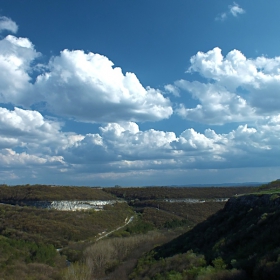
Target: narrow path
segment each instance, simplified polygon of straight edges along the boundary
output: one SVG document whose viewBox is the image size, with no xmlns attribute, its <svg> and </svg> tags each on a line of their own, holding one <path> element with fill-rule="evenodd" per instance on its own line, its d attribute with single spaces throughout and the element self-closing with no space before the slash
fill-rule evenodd
<svg viewBox="0 0 280 280">
<path fill-rule="evenodd" d="M 135 216 L 131 216 L 127 221 L 127 219 L 126 217 L 125 224 L 105 234 L 97 238 L 96 241 L 98 241 L 106 237 L 116 231 L 124 227 L 133 221 L 134 217 Z"/>
</svg>

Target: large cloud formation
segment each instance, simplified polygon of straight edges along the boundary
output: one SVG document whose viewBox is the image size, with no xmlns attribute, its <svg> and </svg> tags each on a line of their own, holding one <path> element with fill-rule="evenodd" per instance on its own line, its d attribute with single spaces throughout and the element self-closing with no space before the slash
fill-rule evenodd
<svg viewBox="0 0 280 280">
<path fill-rule="evenodd" d="M 0 106 L 0 173 L 3 179 L 15 182 L 29 182 L 30 178 L 43 183 L 53 180 L 64 184 L 84 182 L 88 184 L 95 178 L 115 180 L 121 177 L 138 178 L 141 183 L 141 175 L 158 176 L 160 171 L 164 170 L 157 182 L 170 178 L 174 179 L 179 171 L 194 170 L 215 170 L 235 168 L 244 168 L 271 167 L 279 165 L 280 113 L 280 58 L 258 57 L 254 59 L 247 59 L 239 50 L 233 50 L 223 57 L 221 49 L 215 48 L 205 53 L 199 52 L 191 58 L 188 73 L 200 73 L 201 79 L 196 81 L 180 80 L 171 85 L 166 85 L 165 90 L 170 92 L 176 97 L 175 101 L 184 100 L 185 93 L 198 104 L 192 107 L 182 101 L 177 104 L 172 102 L 159 90 L 143 86 L 134 73 L 125 73 L 105 56 L 79 50 L 65 50 L 43 65 L 37 63 L 40 56 L 29 39 L 9 35 L 0 41 L 0 103 L 5 104 Z M 186 124 L 181 133 L 153 129 L 141 130 L 137 122 L 164 120 L 171 117 L 173 112 L 173 105 L 176 109 L 176 114 L 185 119 L 210 125 L 205 131 L 200 131 Z M 65 117 L 80 122 L 100 123 L 99 131 L 91 133 L 64 132 Z M 231 122 L 231 128 L 223 133 L 215 131 L 211 125 L 223 125 Z M 17 31 L 5 24 L 6 30 Z M 9 110 L 11 104 L 16 107 Z"/>
<path fill-rule="evenodd" d="M 0 41 L 0 102 L 5 103 L 12 103 L 18 105 L 28 105 L 32 104 L 35 100 L 34 98 L 32 85 L 30 82 L 31 78 L 30 78 L 29 74 L 32 70 L 30 65 L 40 54 L 36 52 L 32 43 L 26 38 L 18 38 L 9 34 L 8 36 L 1 40 Z"/>
<path fill-rule="evenodd" d="M 27 107 L 38 103 L 46 104 L 48 110 L 60 116 L 65 116 L 79 121 L 94 122 L 127 121 L 156 121 L 170 117 L 173 112 L 169 99 L 165 98 L 160 91 L 149 87 L 144 88 L 139 81 L 134 73 L 126 73 L 124 76 L 120 67 L 113 67 L 113 63 L 105 56 L 92 53 L 85 53 L 80 50 L 73 51 L 65 50 L 58 56 L 51 59 L 48 65 L 40 65 L 36 67 L 35 59 L 40 55 L 28 39 L 9 35 L 0 42 L 0 69 L 1 73 L 0 80 L 0 103 L 11 103 Z M 39 67 L 43 73 L 36 77 L 35 83 L 30 83 L 35 72 Z"/>
<path fill-rule="evenodd" d="M 194 108 L 186 108 L 185 104 L 180 104 L 177 113 L 184 118 L 210 124 L 222 124 L 230 122 L 246 122 L 262 118 L 266 116 L 278 115 L 280 106 L 280 57 L 276 57 L 272 59 L 264 57 L 259 57 L 255 59 L 247 59 L 240 51 L 236 50 L 230 51 L 224 58 L 219 47 L 205 53 L 199 52 L 190 59 L 191 65 L 188 70 L 188 73 L 197 72 L 208 81 L 203 83 L 203 82 L 182 80 L 175 82 L 176 86 L 190 93 L 194 99 L 198 100 L 199 104 Z"/>
<path fill-rule="evenodd" d="M 144 88 L 139 81 L 134 73 L 127 73 L 123 75 L 121 68 L 117 67 L 113 68 L 113 63 L 106 57 L 102 55 L 91 53 L 85 53 L 79 50 L 74 51 L 64 50 L 58 57 L 54 57 L 49 64 L 49 71 L 37 77 L 35 85 L 35 89 L 40 92 L 47 103 L 49 109 L 57 114 L 69 117 L 73 117 L 78 120 L 90 122 L 106 122 L 114 120 L 153 121 L 169 118 L 172 113 L 172 108 L 168 99 L 164 98 L 160 91 L 150 88 Z"/>
<path fill-rule="evenodd" d="M 130 172 L 153 170 L 222 169 L 228 168 L 277 166 L 280 149 L 278 144 L 280 136 L 280 115 L 272 117 L 267 117 L 253 126 L 241 125 L 228 133 L 217 133 L 211 129 L 206 129 L 202 134 L 191 128 L 187 128 L 178 136 L 173 132 L 165 132 L 152 129 L 144 131 L 140 130 L 138 125 L 134 122 L 110 123 L 100 127 L 100 133 L 82 135 L 62 131 L 63 124 L 54 120 L 49 120 L 36 111 L 25 110 L 17 108 L 10 110 L 1 107 L 0 114 L 0 129 L 1 133 L 0 142 L 1 173 L 4 178 L 12 178 L 16 173 L 18 178 L 24 178 L 31 175 L 35 178 L 46 178 L 46 174 L 63 178 L 67 181 L 70 177 L 80 173 L 91 174 L 126 174 Z M 18 173 L 14 171 L 22 170 Z M 9 169 L 9 175 L 6 174 Z"/>
</svg>

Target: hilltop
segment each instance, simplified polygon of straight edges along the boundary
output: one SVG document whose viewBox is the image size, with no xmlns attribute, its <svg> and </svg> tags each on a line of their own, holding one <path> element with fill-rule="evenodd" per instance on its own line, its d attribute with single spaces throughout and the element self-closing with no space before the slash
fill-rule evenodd
<svg viewBox="0 0 280 280">
<path fill-rule="evenodd" d="M 0 202 L 5 203 L 17 204 L 26 201 L 49 201 L 72 200 L 111 200 L 116 198 L 107 192 L 104 192 L 102 188 L 88 187 L 79 187 L 61 186 L 39 185 L 20 185 L 14 186 L 0 185 Z"/>
</svg>

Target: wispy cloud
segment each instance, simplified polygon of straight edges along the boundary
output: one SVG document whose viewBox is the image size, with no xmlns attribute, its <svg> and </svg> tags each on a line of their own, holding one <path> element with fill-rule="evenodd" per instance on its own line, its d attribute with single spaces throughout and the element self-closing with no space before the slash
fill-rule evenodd
<svg viewBox="0 0 280 280">
<path fill-rule="evenodd" d="M 0 16 L 0 32 L 2 32 L 4 30 L 11 31 L 9 32 L 16 33 L 18 30 L 18 26 L 14 21 L 9 18 L 4 16 Z"/>
<path fill-rule="evenodd" d="M 238 17 L 240 15 L 245 13 L 245 10 L 240 7 L 235 1 L 233 4 L 228 6 L 228 11 L 220 14 L 214 19 L 217 21 L 223 21 L 229 18 L 227 17 L 233 15 L 231 16 Z"/>
<path fill-rule="evenodd" d="M 236 17 L 241 14 L 244 14 L 245 12 L 245 10 L 241 8 L 238 4 L 234 2 L 235 3 L 231 6 L 229 6 L 230 12 L 234 17 Z"/>
</svg>

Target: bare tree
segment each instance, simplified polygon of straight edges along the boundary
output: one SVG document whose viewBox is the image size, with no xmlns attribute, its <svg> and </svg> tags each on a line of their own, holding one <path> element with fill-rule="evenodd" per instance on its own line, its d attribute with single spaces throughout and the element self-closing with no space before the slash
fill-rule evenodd
<svg viewBox="0 0 280 280">
<path fill-rule="evenodd" d="M 82 263 L 74 263 L 69 266 L 63 277 L 63 280 L 92 280 L 91 274 L 90 270 L 88 266 Z"/>
</svg>

